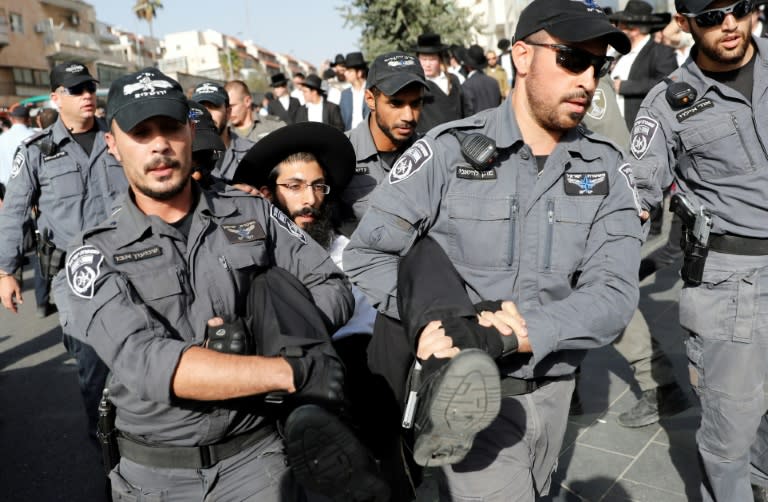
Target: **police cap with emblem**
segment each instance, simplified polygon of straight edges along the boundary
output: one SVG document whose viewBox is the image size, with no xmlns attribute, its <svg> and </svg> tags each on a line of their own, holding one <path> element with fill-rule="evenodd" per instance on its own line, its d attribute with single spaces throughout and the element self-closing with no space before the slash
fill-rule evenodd
<svg viewBox="0 0 768 502">
<path fill-rule="evenodd" d="M 582 42 L 595 39 L 603 38 L 621 54 L 629 53 L 631 46 L 628 37 L 622 32 L 613 26 L 595 0 L 534 0 L 522 12 L 519 17 L 515 33 L 515 40 L 519 41 L 534 33 L 542 30 L 566 42 Z"/>
<path fill-rule="evenodd" d="M 711 4 L 716 0 L 675 0 L 675 7 L 678 13 L 685 13 L 698 14 L 705 10 Z"/>
<path fill-rule="evenodd" d="M 123 131 L 129 131 L 142 121 L 155 116 L 165 116 L 181 122 L 187 122 L 189 109 L 187 99 L 179 83 L 156 69 L 151 67 L 121 77 L 113 82 L 108 93 L 107 110 L 107 122 L 111 126 L 113 118 Z"/>
<path fill-rule="evenodd" d="M 428 89 L 428 86 L 422 66 L 415 57 L 403 52 L 396 51 L 383 54 L 377 57 L 371 65 L 367 79 L 367 88 L 376 88 L 388 96 L 392 96 L 410 84 L 417 83 Z"/>
<path fill-rule="evenodd" d="M 214 82 L 205 82 L 196 86 L 190 99 L 199 103 L 212 103 L 215 107 L 225 106 L 229 106 L 229 97 L 224 87 Z"/>
<path fill-rule="evenodd" d="M 313 154 L 325 172 L 328 184 L 336 191 L 343 189 L 349 182 L 354 173 L 356 161 L 354 149 L 348 138 L 336 128 L 323 123 L 311 122 L 302 122 L 277 129 L 258 141 L 246 154 L 241 161 L 233 178 L 233 182 L 243 182 L 257 188 L 268 185 L 269 174 L 275 167 L 292 154 L 304 152 Z"/>
<path fill-rule="evenodd" d="M 69 61 L 54 66 L 50 74 L 51 89 L 56 90 L 59 86 L 69 88 L 85 82 L 99 82 L 89 72 L 88 68 L 84 64 L 73 61 Z"/>
<path fill-rule="evenodd" d="M 219 134 L 217 128 L 209 111 L 201 104 L 193 100 L 189 100 L 189 118 L 195 125 L 195 133 L 192 145 L 192 151 L 195 152 L 207 150 L 211 150 L 224 151 L 226 148 Z"/>
</svg>

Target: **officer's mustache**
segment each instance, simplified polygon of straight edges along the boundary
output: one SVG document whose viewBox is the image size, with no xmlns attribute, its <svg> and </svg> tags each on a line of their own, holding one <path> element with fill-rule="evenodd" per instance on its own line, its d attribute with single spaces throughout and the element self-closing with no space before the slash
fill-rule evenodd
<svg viewBox="0 0 768 502">
<path fill-rule="evenodd" d="M 563 101 L 567 101 L 574 100 L 583 99 L 587 101 L 587 104 L 591 103 L 593 95 L 593 93 L 590 93 L 584 90 L 576 91 L 563 97 Z"/>
<path fill-rule="evenodd" d="M 170 167 L 176 169 L 181 167 L 180 161 L 166 156 L 155 157 L 150 163 L 144 165 L 144 170 L 145 174 L 153 170 L 157 169 L 161 166 Z"/>
<path fill-rule="evenodd" d="M 319 210 L 309 206 L 306 206 L 299 210 L 291 213 L 291 218 L 294 219 L 300 216 L 311 216 L 317 219 L 321 216 L 321 212 Z"/>
</svg>

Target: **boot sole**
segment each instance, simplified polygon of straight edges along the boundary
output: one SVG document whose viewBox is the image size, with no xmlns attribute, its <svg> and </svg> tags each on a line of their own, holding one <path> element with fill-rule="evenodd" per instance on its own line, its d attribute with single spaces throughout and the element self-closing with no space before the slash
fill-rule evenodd
<svg viewBox="0 0 768 502">
<path fill-rule="evenodd" d="M 299 483 L 312 492 L 340 501 L 368 501 L 383 502 L 389 499 L 389 487 L 375 472 L 375 467 L 366 449 L 355 436 L 353 432 L 334 415 L 320 407 L 313 405 L 304 405 L 293 411 L 286 421 L 284 429 L 286 452 L 289 464 Z"/>
<path fill-rule="evenodd" d="M 431 427 L 417 435 L 414 448 L 414 459 L 418 465 L 426 466 L 438 466 L 454 464 L 462 461 L 471 448 L 476 434 L 488 427 L 499 414 L 501 403 L 501 389 L 499 372 L 496 363 L 483 351 L 472 349 L 462 351 L 450 362 L 444 374 L 434 390 L 432 402 L 428 404 Z"/>
</svg>

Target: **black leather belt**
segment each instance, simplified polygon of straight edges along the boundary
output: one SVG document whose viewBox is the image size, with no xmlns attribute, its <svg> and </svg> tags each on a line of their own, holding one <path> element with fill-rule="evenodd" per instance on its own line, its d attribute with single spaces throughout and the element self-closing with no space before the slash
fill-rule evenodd
<svg viewBox="0 0 768 502">
<path fill-rule="evenodd" d="M 545 377 L 534 379 L 521 379 L 509 376 L 501 378 L 501 396 L 504 397 L 514 396 L 528 394 L 552 382 L 573 378 L 572 374 L 561 377 Z"/>
<path fill-rule="evenodd" d="M 161 468 L 175 468 L 198 469 L 211 467 L 220 461 L 232 456 L 274 433 L 275 429 L 273 425 L 269 424 L 250 432 L 238 435 L 216 444 L 194 447 L 153 445 L 138 441 L 122 433 L 117 438 L 120 455 L 132 461 L 145 466 Z"/>
<path fill-rule="evenodd" d="M 768 255 L 768 239 L 744 237 L 728 234 L 711 234 L 709 242 L 709 249 L 719 252 L 730 254 L 755 256 Z"/>
</svg>

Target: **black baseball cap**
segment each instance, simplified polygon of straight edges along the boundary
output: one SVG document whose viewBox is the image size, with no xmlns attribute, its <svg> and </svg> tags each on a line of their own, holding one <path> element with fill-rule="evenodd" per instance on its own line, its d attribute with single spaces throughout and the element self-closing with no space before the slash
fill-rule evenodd
<svg viewBox="0 0 768 502">
<path fill-rule="evenodd" d="M 388 96 L 392 96 L 408 85 L 416 82 L 426 88 L 428 86 L 422 66 L 415 57 L 404 52 L 396 51 L 380 55 L 372 62 L 367 79 L 367 88 L 375 87 Z"/>
<path fill-rule="evenodd" d="M 29 118 L 30 114 L 29 108 L 23 105 L 19 104 L 12 109 L 9 114 L 10 116 L 18 118 Z"/>
<path fill-rule="evenodd" d="M 172 118 L 180 122 L 187 122 L 189 109 L 187 99 L 180 84 L 155 68 L 148 67 L 140 71 L 123 76 L 113 82 L 109 90 L 107 104 L 107 122 L 111 125 L 113 118 L 123 131 L 129 131 L 142 121 L 155 116 L 163 116 Z"/>
<path fill-rule="evenodd" d="M 69 88 L 85 82 L 99 82 L 89 72 L 88 68 L 82 63 L 74 61 L 69 61 L 54 66 L 50 74 L 51 90 L 56 90 L 59 86 Z"/>
<path fill-rule="evenodd" d="M 214 82 L 204 82 L 195 87 L 192 95 L 190 99 L 199 103 L 203 103 L 208 102 L 217 107 L 224 105 L 225 106 L 229 106 L 229 97 L 224 87 Z"/>
<path fill-rule="evenodd" d="M 678 13 L 685 13 L 698 14 L 705 10 L 708 6 L 714 2 L 714 0 L 675 0 L 675 7 Z"/>
<path fill-rule="evenodd" d="M 195 152 L 207 150 L 213 150 L 224 151 L 226 148 L 219 134 L 216 126 L 209 111 L 201 104 L 193 100 L 189 100 L 189 120 L 195 124 L 195 134 L 192 146 L 192 151 Z"/>
<path fill-rule="evenodd" d="M 621 31 L 612 25 L 602 9 L 592 0 L 533 0 L 522 12 L 519 17 L 515 33 L 515 40 L 519 41 L 536 32 L 542 30 L 566 42 L 582 42 L 599 38 L 603 38 L 621 54 L 625 54 L 630 51 L 631 45 L 627 36 Z"/>
</svg>

